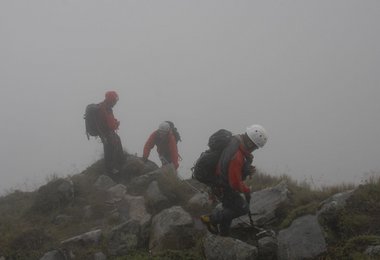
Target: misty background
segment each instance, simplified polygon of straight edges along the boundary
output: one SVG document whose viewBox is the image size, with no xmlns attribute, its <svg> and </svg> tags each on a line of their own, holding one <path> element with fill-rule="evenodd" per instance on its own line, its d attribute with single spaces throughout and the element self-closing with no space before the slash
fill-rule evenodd
<svg viewBox="0 0 380 260">
<path fill-rule="evenodd" d="M 125 150 L 141 156 L 144 143 L 162 120 L 170 120 L 175 123 L 183 139 L 178 147 L 183 160 L 178 171 L 183 178 L 190 178 L 190 169 L 201 152 L 206 149 L 208 137 L 219 128 L 226 128 L 236 134 L 244 132 L 246 127 L 255 123 L 261 124 L 268 130 L 269 140 L 265 147 L 254 152 L 256 166 L 272 175 L 287 174 L 299 181 L 307 180 L 317 185 L 327 185 L 345 182 L 359 183 L 370 174 L 380 172 L 380 34 L 380 2 L 375 0 L 297 1 L 166 1 L 36 0 L 32 1 L 0 0 L 0 193 L 13 189 L 36 189 L 50 175 L 66 176 L 80 172 L 103 156 L 102 144 L 94 139 L 88 141 L 85 135 L 83 115 L 87 104 L 102 101 L 107 90 L 117 90 L 120 99 L 113 112 L 121 122 L 119 133 Z M 149 159 L 159 162 L 154 149 Z"/>
</svg>

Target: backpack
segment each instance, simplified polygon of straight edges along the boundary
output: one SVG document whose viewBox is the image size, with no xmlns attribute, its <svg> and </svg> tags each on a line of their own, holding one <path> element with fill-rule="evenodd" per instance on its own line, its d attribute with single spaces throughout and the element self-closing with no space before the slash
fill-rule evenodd
<svg viewBox="0 0 380 260">
<path fill-rule="evenodd" d="M 89 136 L 93 136 L 96 137 L 100 135 L 99 124 L 99 111 L 100 105 L 98 104 L 90 104 L 86 107 L 84 116 L 85 124 L 87 138 L 89 139 Z"/>
<path fill-rule="evenodd" d="M 176 143 L 179 143 L 177 142 L 182 141 L 179 133 L 173 122 L 169 121 L 165 121 L 170 125 L 170 129 L 172 130 L 172 134 L 173 133 L 176 140 Z"/>
<path fill-rule="evenodd" d="M 198 159 L 192 169 L 192 177 L 200 182 L 205 184 L 211 187 L 219 186 L 223 183 L 220 177 L 216 175 L 216 169 L 221 155 L 224 149 L 228 145 L 232 138 L 232 134 L 229 130 L 221 129 L 216 132 L 210 136 L 208 143 L 209 149 L 203 152 Z"/>
</svg>

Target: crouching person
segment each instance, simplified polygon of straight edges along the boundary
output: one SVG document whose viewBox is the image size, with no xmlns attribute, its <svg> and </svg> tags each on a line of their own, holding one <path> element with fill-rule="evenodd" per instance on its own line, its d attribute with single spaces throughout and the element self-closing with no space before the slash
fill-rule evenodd
<svg viewBox="0 0 380 260">
<path fill-rule="evenodd" d="M 221 199 L 222 205 L 222 209 L 215 209 L 211 215 L 205 215 L 201 217 L 202 222 L 207 225 L 209 231 L 215 234 L 219 233 L 221 236 L 229 236 L 230 227 L 233 219 L 248 214 L 251 189 L 245 185 L 244 180 L 248 170 L 252 170 L 251 164 L 253 157 L 251 153 L 255 150 L 264 146 L 267 141 L 267 134 L 264 128 L 259 125 L 253 125 L 247 128 L 244 134 L 233 136 L 227 147 L 223 151 L 219 160 L 216 173 L 222 180 L 223 185 Z M 245 200 L 241 195 L 241 192 L 245 196 Z"/>
</svg>

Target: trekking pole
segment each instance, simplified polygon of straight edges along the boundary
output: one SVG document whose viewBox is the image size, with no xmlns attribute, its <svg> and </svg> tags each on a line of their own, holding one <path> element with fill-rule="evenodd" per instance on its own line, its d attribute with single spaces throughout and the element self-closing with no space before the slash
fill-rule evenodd
<svg viewBox="0 0 380 260">
<path fill-rule="evenodd" d="M 253 219 L 252 218 L 252 214 L 249 208 L 248 214 L 251 226 L 254 227 Z"/>
</svg>

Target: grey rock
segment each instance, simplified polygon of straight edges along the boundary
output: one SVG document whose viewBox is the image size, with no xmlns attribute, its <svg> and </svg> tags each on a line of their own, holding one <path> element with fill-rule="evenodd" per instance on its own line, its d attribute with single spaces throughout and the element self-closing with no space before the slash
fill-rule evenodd
<svg viewBox="0 0 380 260">
<path fill-rule="evenodd" d="M 258 252 L 257 248 L 253 246 L 239 240 L 233 238 L 227 237 L 216 236 L 209 233 L 208 232 L 203 241 L 204 251 L 207 260 L 251 260 L 258 259 Z"/>
<path fill-rule="evenodd" d="M 278 245 L 277 241 L 274 237 L 268 236 L 266 237 L 264 237 L 258 240 L 258 247 L 259 255 L 261 259 L 272 260 L 273 258 L 273 260 L 277 259 L 277 255 Z"/>
<path fill-rule="evenodd" d="M 380 259 L 380 245 L 375 245 L 377 246 L 371 246 L 367 247 L 367 248 L 364 253 L 365 254 L 371 257 L 376 257 L 376 259 Z"/>
<path fill-rule="evenodd" d="M 169 207 L 170 205 L 168 198 L 164 195 L 162 193 L 160 189 L 157 181 L 153 181 L 148 187 L 146 191 L 145 196 L 147 203 L 148 207 L 154 212 L 158 212 L 164 209 Z"/>
<path fill-rule="evenodd" d="M 64 254 L 60 251 L 58 250 L 54 250 L 46 253 L 39 259 L 42 260 L 66 260 L 66 258 Z M 0 258 L 0 260 L 5 260 L 5 257 L 4 259 Z"/>
<path fill-rule="evenodd" d="M 179 206 L 175 206 L 164 210 L 158 214 L 153 218 L 152 223 L 150 235 L 149 247 L 152 251 L 152 253 L 156 253 L 163 250 L 169 249 L 178 250 L 187 249 L 193 247 L 195 243 L 193 235 L 194 236 L 193 221 L 190 215 Z"/>
<path fill-rule="evenodd" d="M 204 212 L 211 211 L 213 206 L 212 202 L 210 201 L 209 196 L 207 193 L 199 193 L 201 192 L 197 193 L 188 201 L 188 208 L 191 209 L 191 212 Z"/>
<path fill-rule="evenodd" d="M 251 193 L 250 209 L 252 216 L 253 221 L 256 225 L 261 226 L 269 223 L 275 219 L 275 212 L 278 207 L 283 203 L 288 201 L 288 193 L 289 193 L 286 182 L 282 182 L 274 187 L 269 188 L 255 192 Z M 249 225 L 250 221 L 247 215 L 233 220 L 232 227 L 237 226 L 245 225 Z"/>
<path fill-rule="evenodd" d="M 91 218 L 93 215 L 93 207 L 90 205 L 86 205 L 83 209 L 83 218 L 86 219 L 91 219 Z"/>
<path fill-rule="evenodd" d="M 119 255 L 126 255 L 129 251 L 137 249 L 139 242 L 140 238 L 141 228 L 139 221 L 135 220 L 130 220 L 123 223 L 112 229 L 109 236 L 108 241 L 108 250 L 110 254 L 114 256 Z"/>
<path fill-rule="evenodd" d="M 56 225 L 59 225 L 67 223 L 71 221 L 72 221 L 73 217 L 71 216 L 66 215 L 62 214 L 59 214 L 61 215 L 57 215 L 53 220 L 52 223 Z"/>
<path fill-rule="evenodd" d="M 321 208 L 318 212 L 317 214 L 319 215 L 333 211 L 336 211 L 345 207 L 347 199 L 351 197 L 353 195 L 354 191 L 355 190 L 350 190 L 348 191 L 336 194 L 327 199 L 321 203 Z"/>
<path fill-rule="evenodd" d="M 111 187 L 107 190 L 111 197 L 112 198 L 121 198 L 125 196 L 127 191 L 127 189 L 125 185 L 121 184 L 117 184 Z"/>
<path fill-rule="evenodd" d="M 109 177 L 105 175 L 100 175 L 96 181 L 94 185 L 96 187 L 99 189 L 104 190 L 106 190 L 115 185 L 117 184 Z"/>
<path fill-rule="evenodd" d="M 61 245 L 66 247 L 70 246 L 81 245 L 95 245 L 99 243 L 102 233 L 103 232 L 99 229 L 97 230 L 91 231 L 68 239 L 61 242 Z"/>
<path fill-rule="evenodd" d="M 136 194 L 140 194 L 140 195 L 144 194 L 150 183 L 158 179 L 161 174 L 163 174 L 163 172 L 161 168 L 158 169 L 147 173 L 132 179 L 129 185 L 128 186 L 128 190 L 133 193 Z"/>
<path fill-rule="evenodd" d="M 94 254 L 94 260 L 106 260 L 107 258 L 105 254 L 101 252 L 98 252 Z"/>
<path fill-rule="evenodd" d="M 291 260 L 306 259 L 312 259 L 316 257 L 327 250 L 326 243 L 323 234 L 322 229 L 319 224 L 316 216 L 312 215 L 307 215 L 301 217 L 294 220 L 289 228 L 280 231 L 277 238 L 278 242 L 278 259 L 287 259 Z"/>
<path fill-rule="evenodd" d="M 147 211 L 146 207 L 145 206 L 145 201 L 144 197 L 140 196 L 135 196 L 125 195 L 122 200 L 118 203 L 118 206 L 117 206 L 122 217 L 127 220 L 137 220 L 143 226 L 146 222 L 150 222 L 151 216 Z"/>
</svg>

